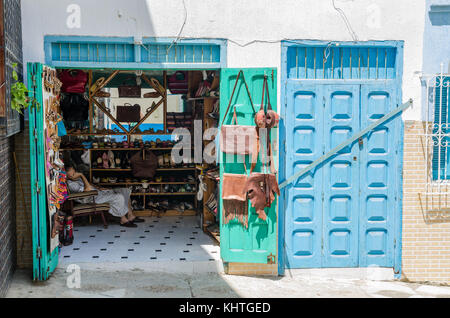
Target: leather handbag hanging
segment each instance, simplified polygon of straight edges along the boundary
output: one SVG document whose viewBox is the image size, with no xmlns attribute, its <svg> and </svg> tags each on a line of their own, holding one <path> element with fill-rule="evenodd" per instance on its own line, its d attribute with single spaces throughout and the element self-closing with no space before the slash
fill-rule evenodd
<svg viewBox="0 0 450 318">
<path fill-rule="evenodd" d="M 238 74 L 226 112 L 222 121 L 220 137 L 220 148 L 223 153 L 246 155 L 257 152 L 258 147 L 256 127 L 247 125 L 238 125 L 237 120 L 236 110 L 234 107 L 233 117 L 231 125 L 224 125 L 225 120 L 229 112 L 240 76 L 242 75 L 254 113 L 255 111 L 249 90 L 242 70 Z"/>
<path fill-rule="evenodd" d="M 131 77 L 124 81 L 122 85 L 118 87 L 119 97 L 136 98 L 141 98 L 141 86 L 136 85 L 126 85 L 127 80 L 132 79 L 134 78 L 132 77 Z"/>
<path fill-rule="evenodd" d="M 272 108 L 270 100 L 269 92 L 269 88 L 267 78 L 267 76 L 265 76 L 265 83 L 267 91 L 267 95 L 268 105 L 267 111 L 265 115 L 266 117 L 266 128 L 274 128 L 278 127 L 279 122 L 280 118 L 278 113 L 275 112 Z M 264 92 L 263 94 L 263 99 L 264 97 Z"/>
<path fill-rule="evenodd" d="M 117 106 L 117 113 L 116 117 L 117 121 L 130 123 L 139 122 L 141 118 L 141 109 L 140 105 L 136 104 L 133 107 L 130 103 L 126 103 L 122 106 Z"/>
<path fill-rule="evenodd" d="M 62 83 L 62 89 L 61 87 L 62 92 L 67 93 L 76 93 L 81 94 L 85 93 L 86 89 L 86 85 L 88 80 L 88 74 L 80 70 L 64 70 L 60 72 L 59 77 Z"/>
<path fill-rule="evenodd" d="M 155 175 L 158 163 L 157 158 L 151 151 L 146 150 L 142 150 L 131 157 L 130 162 L 132 169 L 132 173 L 134 177 L 139 178 L 153 178 Z"/>
<path fill-rule="evenodd" d="M 265 212 L 265 208 L 270 208 L 272 204 L 275 199 L 275 194 L 280 195 L 280 191 L 278 185 L 276 175 L 272 174 L 254 173 L 247 179 L 244 190 L 247 194 L 247 196 L 251 203 L 251 207 L 255 208 L 257 214 L 259 218 L 265 221 L 268 218 Z"/>
<path fill-rule="evenodd" d="M 187 94 L 188 92 L 188 72 L 182 71 L 178 71 L 168 78 L 168 88 L 172 94 Z"/>
<path fill-rule="evenodd" d="M 274 128 L 278 126 L 279 120 L 279 115 L 273 110 L 270 102 L 269 89 L 267 78 L 267 74 L 264 77 L 263 87 L 262 100 L 260 109 L 255 116 L 255 122 L 258 128 Z M 267 108 L 267 112 L 265 111 L 264 106 L 265 92 L 267 89 L 267 102 L 268 106 Z"/>
<path fill-rule="evenodd" d="M 236 219 L 246 228 L 248 228 L 248 202 L 246 190 L 247 179 L 247 175 L 245 174 L 224 173 L 222 180 L 222 193 L 223 215 L 223 220 L 224 224 L 228 224 L 231 220 Z M 246 174 L 247 169 L 244 157 L 244 170 Z"/>
<path fill-rule="evenodd" d="M 256 211 L 259 218 L 265 221 L 268 218 L 265 212 L 265 208 L 270 208 L 275 198 L 275 194 L 280 195 L 280 190 L 278 185 L 272 152 L 270 139 L 268 139 L 268 155 L 265 159 L 270 159 L 270 173 L 253 173 L 252 171 L 245 184 L 244 191 L 251 203 L 251 205 Z M 268 170 L 266 163 L 262 166 L 267 170 Z"/>
</svg>

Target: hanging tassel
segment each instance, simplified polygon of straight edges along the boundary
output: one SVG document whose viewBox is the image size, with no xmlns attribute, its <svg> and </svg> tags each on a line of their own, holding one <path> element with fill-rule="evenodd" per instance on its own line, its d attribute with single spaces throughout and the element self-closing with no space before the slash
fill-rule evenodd
<svg viewBox="0 0 450 318">
<path fill-rule="evenodd" d="M 247 201 L 233 200 L 223 200 L 224 222 L 224 224 L 228 224 L 231 220 L 236 219 L 246 228 L 248 228 L 248 212 Z"/>
</svg>

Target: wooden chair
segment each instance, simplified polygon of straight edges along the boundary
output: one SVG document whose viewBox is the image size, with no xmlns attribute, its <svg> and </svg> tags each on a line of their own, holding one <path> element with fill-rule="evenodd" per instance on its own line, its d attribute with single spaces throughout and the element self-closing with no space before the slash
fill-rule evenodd
<svg viewBox="0 0 450 318">
<path fill-rule="evenodd" d="M 98 204 L 94 203 L 79 203 L 74 201 L 86 198 L 92 198 L 92 202 L 94 202 L 94 198 L 98 195 L 98 191 L 90 191 L 78 193 L 70 193 L 65 204 L 65 212 L 69 213 L 74 218 L 82 216 L 90 216 L 100 214 L 105 230 L 108 226 L 104 213 L 109 211 L 110 205 L 107 203 Z"/>
</svg>

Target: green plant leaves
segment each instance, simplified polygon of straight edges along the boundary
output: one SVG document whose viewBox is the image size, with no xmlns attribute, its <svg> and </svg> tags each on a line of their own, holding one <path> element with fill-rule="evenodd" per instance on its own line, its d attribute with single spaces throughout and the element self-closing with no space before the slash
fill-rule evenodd
<svg viewBox="0 0 450 318">
<path fill-rule="evenodd" d="M 21 114 L 23 114 L 23 109 L 24 109 L 28 108 L 29 104 L 28 97 L 28 90 L 24 83 L 19 81 L 18 79 L 18 75 L 16 71 L 17 66 L 17 62 L 12 64 L 13 70 L 12 75 L 14 80 L 16 81 L 11 87 L 11 108 Z"/>
</svg>

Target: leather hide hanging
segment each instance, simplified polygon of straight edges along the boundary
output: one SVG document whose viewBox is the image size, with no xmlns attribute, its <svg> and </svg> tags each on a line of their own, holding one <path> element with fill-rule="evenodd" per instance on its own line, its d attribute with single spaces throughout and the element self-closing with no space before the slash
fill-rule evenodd
<svg viewBox="0 0 450 318">
<path fill-rule="evenodd" d="M 280 195 L 280 191 L 278 185 L 277 179 L 274 174 L 252 173 L 248 179 L 245 185 L 245 191 L 247 194 L 253 208 L 255 208 L 257 214 L 259 218 L 265 221 L 268 218 L 264 210 L 267 206 L 268 209 L 272 204 L 275 199 L 275 194 Z"/>
<path fill-rule="evenodd" d="M 246 228 L 248 228 L 248 207 L 246 195 L 245 186 L 247 180 L 247 176 L 243 174 L 238 174 L 224 173 L 223 178 L 222 192 L 223 210 L 223 220 L 224 224 L 228 224 L 231 220 L 236 219 Z"/>
</svg>

